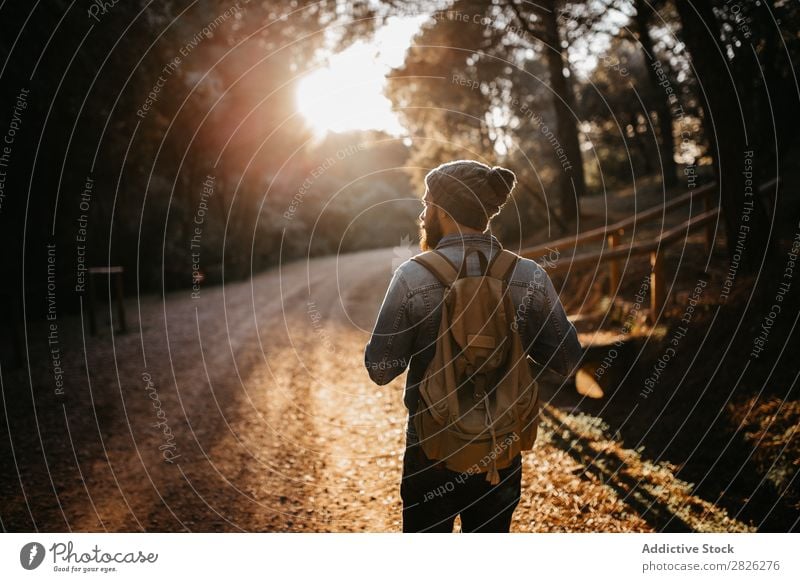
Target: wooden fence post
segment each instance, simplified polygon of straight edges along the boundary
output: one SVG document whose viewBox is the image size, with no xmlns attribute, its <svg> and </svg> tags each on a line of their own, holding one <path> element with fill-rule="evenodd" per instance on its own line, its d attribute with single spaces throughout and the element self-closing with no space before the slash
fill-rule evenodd
<svg viewBox="0 0 800 582">
<path fill-rule="evenodd" d="M 123 271 L 121 267 L 120 270 L 115 273 L 116 279 L 116 288 L 117 310 L 121 333 L 126 333 L 127 329 L 124 305 Z"/>
<path fill-rule="evenodd" d="M 88 285 L 89 289 L 88 302 L 89 326 L 91 335 L 95 336 L 97 332 L 97 327 L 95 309 L 96 295 L 94 279 L 91 269 L 88 274 Z"/>
<path fill-rule="evenodd" d="M 613 297 L 617 291 L 620 281 L 620 273 L 618 260 L 612 259 L 609 266 L 609 296 Z M 609 251 L 613 251 L 619 242 L 619 238 L 623 231 L 619 230 L 608 234 L 607 238 Z"/>
<path fill-rule="evenodd" d="M 655 249 L 650 255 L 651 270 L 650 283 L 650 313 L 652 321 L 656 320 L 660 311 L 664 304 L 665 296 L 663 268 L 663 253 L 661 249 Z"/>
<path fill-rule="evenodd" d="M 705 248 L 707 253 L 711 253 L 713 248 L 714 240 L 714 234 L 715 226 L 710 220 L 705 227 L 704 231 L 705 235 Z M 703 197 L 703 210 L 706 212 L 712 209 L 712 195 L 713 191 L 710 187 Z"/>
<path fill-rule="evenodd" d="M 114 266 L 110 267 L 91 267 L 88 269 L 89 285 L 89 313 L 90 333 L 94 336 L 97 332 L 97 327 L 95 309 L 96 293 L 94 279 L 94 275 L 108 275 L 109 292 L 112 284 L 112 278 L 114 278 L 115 292 L 115 297 L 117 304 L 117 319 L 119 320 L 120 332 L 124 334 L 127 330 L 127 326 L 124 305 L 124 284 L 123 277 L 124 269 L 120 266 Z"/>
</svg>

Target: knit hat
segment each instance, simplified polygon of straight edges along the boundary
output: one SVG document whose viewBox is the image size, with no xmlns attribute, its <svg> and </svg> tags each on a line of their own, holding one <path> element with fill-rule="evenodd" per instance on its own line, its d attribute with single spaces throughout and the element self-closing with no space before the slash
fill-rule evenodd
<svg viewBox="0 0 800 582">
<path fill-rule="evenodd" d="M 486 229 L 490 219 L 496 215 L 507 200 L 516 183 L 516 176 L 511 170 L 497 166 L 492 167 L 479 162 L 468 160 L 459 160 L 443 164 L 432 170 L 426 175 L 425 180 L 430 201 L 445 210 L 453 220 L 462 225 L 482 231 Z"/>
</svg>

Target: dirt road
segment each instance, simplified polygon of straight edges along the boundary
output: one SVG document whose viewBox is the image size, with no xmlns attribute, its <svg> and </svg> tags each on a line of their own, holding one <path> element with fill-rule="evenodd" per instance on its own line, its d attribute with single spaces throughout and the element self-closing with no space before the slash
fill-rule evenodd
<svg viewBox="0 0 800 582">
<path fill-rule="evenodd" d="M 26 373 L 2 372 L 9 434 L 3 435 L 3 528 L 9 530 L 148 531 L 398 531 L 400 527 L 399 479 L 406 413 L 401 402 L 403 377 L 382 388 L 371 384 L 363 366 L 363 349 L 393 268 L 391 249 L 293 263 L 243 282 L 202 289 L 195 299 L 188 290 L 129 304 L 129 334 L 83 339 L 78 318 L 62 318 L 59 329 L 65 370 L 64 395 L 55 394 L 45 351 L 31 348 L 31 386 Z M 523 499 L 515 515 L 513 531 L 741 531 L 749 528 L 691 493 L 691 486 L 673 477 L 674 466 L 650 463 L 606 433 L 599 419 L 546 407 L 543 428 L 535 449 L 525 455 Z M 19 420 L 13 408 L 31 389 L 36 401 L 36 423 Z M 46 331 L 37 327 L 30 329 L 29 346 Z"/>
</svg>

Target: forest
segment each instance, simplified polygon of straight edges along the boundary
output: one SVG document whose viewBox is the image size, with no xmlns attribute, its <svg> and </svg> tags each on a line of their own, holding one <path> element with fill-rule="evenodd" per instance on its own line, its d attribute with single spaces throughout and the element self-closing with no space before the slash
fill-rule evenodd
<svg viewBox="0 0 800 582">
<path fill-rule="evenodd" d="M 514 526 L 517 531 L 796 531 L 800 519 L 798 350 L 800 218 L 800 3 L 790 0 L 355 0 L 132 0 L 113 2 L 0 3 L 0 227 L 3 275 L 0 356 L 3 387 L 3 530 L 154 531 L 385 531 L 399 527 L 396 481 L 404 415 L 398 392 L 374 391 L 363 370 L 363 345 L 394 269 L 416 253 L 425 174 L 443 162 L 466 158 L 514 169 L 518 187 L 490 228 L 504 246 L 538 261 L 550 274 L 586 352 L 581 373 L 565 381 L 545 377 L 544 452 L 526 461 L 532 495 Z"/>
<path fill-rule="evenodd" d="M 7 155 L 2 217 L 7 268 L 16 271 L 43 258 L 42 240 L 59 243 L 58 279 L 65 287 L 75 286 L 76 221 L 83 220 L 88 241 L 86 264 L 121 264 L 138 277 L 126 280 L 126 292 L 190 286 L 192 225 L 207 175 L 215 178 L 202 235 L 203 269 L 211 280 L 240 278 L 296 257 L 393 245 L 414 228 L 417 207 L 401 201 L 417 196 L 425 170 L 456 156 L 474 156 L 516 168 L 521 176 L 515 209 L 508 208 L 497 227 L 508 241 L 528 239 L 553 227 L 561 234 L 577 232 L 580 202 L 650 178 L 662 184 L 665 198 L 721 176 L 718 196 L 725 215 L 725 241 L 734 241 L 747 181 L 765 183 L 793 152 L 797 123 L 796 37 L 797 5 L 793 2 L 659 2 L 602 0 L 581 2 L 352 2 L 241 2 L 230 4 L 203 0 L 181 3 L 118 3 L 102 12 L 92 3 L 90 16 L 56 1 L 30 19 L 25 5 L 4 8 L 5 54 L 15 51 L 2 72 L 6 126 L 19 128 Z M 374 34 L 388 19 L 424 17 L 403 62 L 390 71 L 386 92 L 406 134 L 390 135 L 377 130 L 331 133 L 317 140 L 294 100 L 302 76 L 324 65 L 330 55 Z M 760 248 L 773 249 L 791 220 L 769 235 L 769 208 L 758 202 L 750 213 L 751 240 L 741 260 L 748 270 L 758 267 Z M 20 222 L 33 192 L 39 211 Z M 93 184 L 91 199 L 81 207 L 80 196 L 87 181 Z M 395 217 L 373 208 L 390 201 Z M 367 210 L 368 216 L 348 229 L 351 218 Z M 38 277 L 30 277 L 28 291 L 43 286 Z M 754 160 L 747 178 L 742 170 L 749 155 Z M 161 257 L 160 261 L 136 262 L 137 256 Z"/>
</svg>

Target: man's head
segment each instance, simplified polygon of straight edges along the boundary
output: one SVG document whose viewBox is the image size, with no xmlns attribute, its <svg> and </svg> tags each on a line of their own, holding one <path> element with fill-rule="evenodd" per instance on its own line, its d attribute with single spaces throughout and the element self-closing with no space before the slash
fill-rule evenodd
<svg viewBox="0 0 800 582">
<path fill-rule="evenodd" d="M 500 210 L 516 184 L 516 177 L 512 171 L 498 166 L 492 167 L 482 163 L 468 160 L 460 160 L 440 165 L 425 176 L 426 192 L 424 197 L 425 209 L 420 216 L 422 222 L 421 233 L 421 246 L 423 250 L 433 249 L 444 235 L 456 232 L 466 233 L 473 232 L 483 232 L 487 229 L 489 222 Z"/>
</svg>

